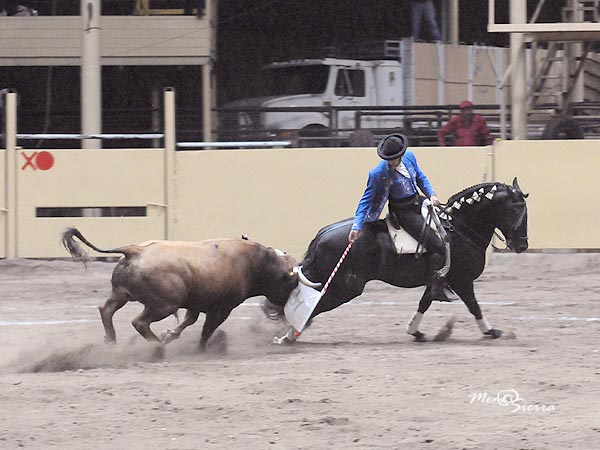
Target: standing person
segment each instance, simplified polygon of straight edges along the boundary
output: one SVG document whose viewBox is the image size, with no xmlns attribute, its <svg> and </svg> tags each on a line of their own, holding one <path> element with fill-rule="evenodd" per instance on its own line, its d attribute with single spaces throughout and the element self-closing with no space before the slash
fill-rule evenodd
<svg viewBox="0 0 600 450">
<path fill-rule="evenodd" d="M 488 127 L 484 117 L 473 112 L 474 106 L 472 102 L 465 100 L 459 104 L 460 115 L 456 115 L 451 118 L 448 123 L 441 128 L 438 133 L 438 141 L 440 146 L 446 146 L 446 134 L 453 134 L 455 139 L 454 146 L 476 146 L 491 145 L 493 141 Z"/>
<path fill-rule="evenodd" d="M 435 7 L 432 0 L 411 0 L 411 20 L 412 36 L 415 41 L 420 40 L 422 36 L 421 30 L 421 26 L 424 21 L 429 28 L 429 33 L 434 41 L 441 41 L 441 34 L 437 23 Z"/>
<path fill-rule="evenodd" d="M 419 195 L 418 188 L 436 205 L 440 203 L 429 181 L 419 167 L 415 156 L 411 151 L 407 151 L 407 140 L 402 134 L 392 134 L 383 138 L 377 148 L 378 155 L 382 160 L 369 174 L 367 186 L 357 208 L 352 228 L 348 237 L 350 241 L 354 241 L 360 237 L 364 223 L 378 220 L 386 202 L 389 201 L 388 208 L 391 215 L 395 215 L 401 227 L 418 241 L 423 233 L 423 244 L 428 254 L 430 276 L 433 281 L 431 293 L 433 300 L 444 301 L 454 301 L 453 294 L 448 287 L 445 277 L 440 274 L 445 262 L 445 247 L 441 239 L 426 225 L 421 213 L 421 204 L 424 198 Z"/>
</svg>

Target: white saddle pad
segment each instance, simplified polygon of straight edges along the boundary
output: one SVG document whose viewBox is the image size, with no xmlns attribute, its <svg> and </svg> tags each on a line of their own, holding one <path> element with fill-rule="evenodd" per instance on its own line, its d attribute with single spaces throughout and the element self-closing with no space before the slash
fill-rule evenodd
<svg viewBox="0 0 600 450">
<path fill-rule="evenodd" d="M 398 254 L 412 254 L 417 253 L 418 241 L 402 228 L 396 229 L 391 223 L 389 217 L 386 217 L 386 222 L 390 236 L 395 245 Z M 427 223 L 429 211 L 428 207 L 431 202 L 429 199 L 425 199 L 422 204 L 421 213 Z M 439 236 L 433 220 L 429 220 L 431 229 L 435 231 Z M 423 253 L 427 251 L 422 245 L 419 249 L 419 253 Z"/>
</svg>

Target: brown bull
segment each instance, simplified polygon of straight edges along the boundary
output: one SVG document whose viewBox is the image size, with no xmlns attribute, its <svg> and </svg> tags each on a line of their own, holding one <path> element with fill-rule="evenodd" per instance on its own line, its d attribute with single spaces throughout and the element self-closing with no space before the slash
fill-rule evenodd
<svg viewBox="0 0 600 450">
<path fill-rule="evenodd" d="M 108 300 L 99 308 L 107 342 L 117 341 L 112 316 L 129 301 L 137 301 L 145 305 L 142 313 L 132 320 L 132 325 L 148 341 L 162 341 L 150 330 L 150 324 L 177 312 L 179 308 L 188 309 L 183 322 L 163 336 L 162 342 L 167 343 L 178 337 L 185 328 L 195 323 L 201 312 L 206 314 L 199 348 L 205 349 L 207 341 L 213 333 L 226 319 L 234 308 L 250 297 L 264 295 L 271 302 L 283 308 L 291 292 L 298 284 L 300 278 L 308 283 L 297 269 L 297 262 L 290 256 L 255 242 L 241 239 L 218 239 L 195 242 L 167 241 L 153 241 L 106 250 L 98 248 L 92 244 L 75 228 L 69 228 L 63 233 L 62 243 L 74 258 L 86 260 L 90 257 L 74 238 L 100 253 L 120 253 L 124 255 L 118 262 L 112 273 L 112 292 Z"/>
</svg>

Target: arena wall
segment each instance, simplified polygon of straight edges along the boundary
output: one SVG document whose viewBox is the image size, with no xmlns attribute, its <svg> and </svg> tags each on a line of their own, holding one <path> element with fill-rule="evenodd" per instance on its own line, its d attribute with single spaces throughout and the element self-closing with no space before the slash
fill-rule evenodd
<svg viewBox="0 0 600 450">
<path fill-rule="evenodd" d="M 0 257 L 6 257 L 6 243 L 8 238 L 7 233 L 8 233 L 7 224 L 7 206 L 6 187 L 6 178 L 5 151 L 0 150 L 0 180 L 3 180 L 0 183 Z"/>
<path fill-rule="evenodd" d="M 76 226 L 99 247 L 112 247 L 154 239 L 197 240 L 216 237 L 237 237 L 247 233 L 250 238 L 287 251 L 300 258 L 311 240 L 321 226 L 352 216 L 366 183 L 368 172 L 379 160 L 371 148 L 325 148 L 318 149 L 199 150 L 171 152 L 173 169 L 169 174 L 165 149 L 71 150 L 51 150 L 43 158 L 29 150 L 15 150 L 15 187 L 8 184 L 2 156 L 0 192 L 5 200 L 9 193 L 16 196 L 16 235 L 6 239 L 6 211 L 0 217 L 0 229 L 5 237 L 0 243 L 3 257 L 67 257 L 58 240 L 65 226 Z M 600 161 L 596 141 L 508 141 L 496 143 L 493 147 L 463 148 L 415 148 L 421 166 L 436 188 L 441 199 L 474 184 L 494 180 L 509 183 L 517 176 L 524 191 L 528 192 L 530 249 L 599 249 L 600 241 L 592 229 L 600 212 L 598 202 L 575 202 L 576 196 L 592 196 L 595 189 L 595 169 Z M 94 217 L 99 208 L 145 208 L 145 216 Z M 85 213 L 80 217 L 39 217 L 40 208 L 74 208 Z M 7 253 L 7 242 L 14 242 L 14 254 Z"/>
<path fill-rule="evenodd" d="M 61 231 L 68 226 L 76 226 L 89 235 L 90 239 L 100 247 L 111 247 L 151 239 L 163 238 L 165 226 L 164 151 L 152 149 L 100 150 L 53 150 L 49 152 L 25 150 L 18 150 L 16 160 L 16 234 L 14 254 L 19 257 L 48 257 L 65 256 L 65 250 L 60 246 L 59 237 Z M 129 212 L 125 208 L 144 208 L 146 216 L 128 216 Z M 104 208 L 104 213 L 114 213 L 113 217 L 98 217 Z"/>
<path fill-rule="evenodd" d="M 600 217 L 600 205 L 595 199 L 598 188 L 598 169 L 600 162 L 599 142 L 595 140 L 541 141 L 506 141 L 498 142 L 494 149 L 494 173 L 496 179 L 508 182 L 517 174 L 521 188 L 530 194 L 527 201 L 529 226 L 530 248 L 537 249 L 600 249 L 600 235 L 597 230 Z"/>
<path fill-rule="evenodd" d="M 223 236 L 238 236 L 245 234 L 258 241 L 281 248 L 296 256 L 301 256 L 316 233 L 322 226 L 352 216 L 366 184 L 368 171 L 380 161 L 374 150 L 369 148 L 322 148 L 324 149 L 248 150 L 177 152 L 175 169 L 177 208 L 175 212 L 175 238 L 184 240 Z M 491 158 L 487 148 L 445 150 L 420 148 L 415 150 L 421 164 L 443 198 L 469 185 L 478 183 L 491 175 Z M 448 173 L 456 173 L 457 177 L 449 177 Z"/>
</svg>

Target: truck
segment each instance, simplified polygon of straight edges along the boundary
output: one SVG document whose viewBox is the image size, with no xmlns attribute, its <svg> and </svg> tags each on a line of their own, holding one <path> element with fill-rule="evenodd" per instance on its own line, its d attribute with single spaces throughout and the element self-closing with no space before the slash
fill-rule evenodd
<svg viewBox="0 0 600 450">
<path fill-rule="evenodd" d="M 403 42 L 388 40 L 381 43 L 359 46 L 352 50 L 356 58 L 332 56 L 276 62 L 264 66 L 262 74 L 266 89 L 262 96 L 237 100 L 224 105 L 219 111 L 220 138 L 227 140 L 228 136 L 269 139 L 289 139 L 302 138 L 322 144 L 323 139 L 347 139 L 351 132 L 358 127 L 356 109 L 364 107 L 396 107 L 405 105 L 404 79 L 401 57 Z M 398 117 L 372 115 L 363 117 L 362 128 L 393 128 L 399 126 Z"/>
</svg>

